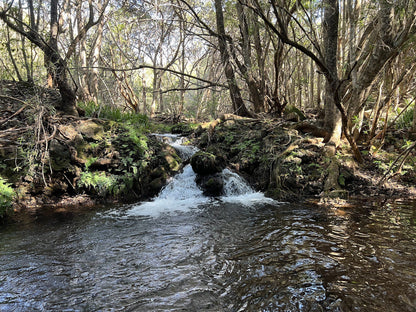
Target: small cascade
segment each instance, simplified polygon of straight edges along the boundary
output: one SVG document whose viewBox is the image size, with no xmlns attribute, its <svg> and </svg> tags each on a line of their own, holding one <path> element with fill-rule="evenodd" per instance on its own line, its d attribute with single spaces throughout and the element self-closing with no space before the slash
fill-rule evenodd
<svg viewBox="0 0 416 312">
<path fill-rule="evenodd" d="M 170 180 L 168 184 L 162 189 L 158 196 L 151 201 L 142 203 L 131 208 L 127 213 L 129 215 L 144 216 L 142 215 L 156 217 L 163 213 L 167 213 L 173 211 L 186 211 L 190 209 L 209 202 L 209 198 L 204 196 L 202 190 L 200 190 L 195 181 L 196 175 L 192 169 L 191 165 L 188 164 L 184 167 L 183 172 L 178 174 Z"/>
<path fill-rule="evenodd" d="M 265 197 L 263 193 L 254 191 L 250 186 L 242 177 L 226 168 L 222 173 L 224 181 L 224 195 L 219 199 L 223 202 L 239 204 L 245 206 L 251 206 L 260 203 L 276 203 L 273 199 Z"/>
<path fill-rule="evenodd" d="M 242 177 L 226 168 L 227 169 L 224 169 L 222 173 L 224 181 L 224 196 L 237 196 L 249 193 L 253 193 L 254 191 L 253 190 Z"/>
<path fill-rule="evenodd" d="M 174 148 L 177 152 L 179 157 L 184 161 L 189 160 L 191 156 L 199 150 L 197 147 L 189 145 L 182 145 L 185 143 L 186 139 L 185 137 L 181 137 L 177 135 L 173 134 L 155 134 L 153 135 L 157 137 L 167 144 L 168 144 Z"/>
<path fill-rule="evenodd" d="M 189 163 L 184 168 L 182 172 L 171 178 L 169 182 L 152 201 L 142 203 L 131 208 L 126 215 L 135 216 L 151 216 L 156 217 L 163 213 L 175 211 L 185 211 L 210 202 L 215 203 L 214 198 L 204 196 L 203 192 L 198 186 L 196 182 L 196 175 Z M 260 192 L 255 192 L 242 177 L 228 169 L 224 169 L 221 174 L 224 183 L 223 196 L 216 199 L 217 203 L 225 202 L 239 204 L 246 206 L 250 206 L 259 203 L 272 203 L 274 200 L 267 198 Z M 176 135 L 170 134 L 156 134 L 161 140 L 175 148 L 179 155 L 184 160 L 188 160 L 198 149 L 192 146 L 181 145 L 184 139 Z"/>
</svg>

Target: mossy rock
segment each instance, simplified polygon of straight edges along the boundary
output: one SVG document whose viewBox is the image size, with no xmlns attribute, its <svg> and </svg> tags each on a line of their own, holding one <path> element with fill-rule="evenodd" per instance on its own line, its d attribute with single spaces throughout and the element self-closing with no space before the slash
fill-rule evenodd
<svg viewBox="0 0 416 312">
<path fill-rule="evenodd" d="M 190 135 L 190 134 L 194 132 L 194 130 L 192 127 L 192 125 L 185 123 L 178 123 L 171 127 L 171 133 L 176 134 Z"/>
<path fill-rule="evenodd" d="M 223 194 L 224 182 L 222 176 L 219 174 L 215 174 L 213 175 L 203 176 L 199 176 L 196 180 L 196 182 L 200 187 L 202 189 L 205 196 L 219 196 Z"/>
<path fill-rule="evenodd" d="M 81 121 L 77 124 L 76 129 L 79 133 L 81 133 L 83 137 L 87 140 L 91 140 L 98 141 L 103 139 L 104 135 L 104 127 L 101 125 L 91 120 L 84 120 L 82 121 Z"/>
<path fill-rule="evenodd" d="M 62 144 L 58 141 L 58 140 L 54 139 L 50 142 L 49 147 L 50 163 L 53 170 L 56 171 L 60 171 L 67 170 L 70 165 L 71 159 L 71 155 L 70 151 L 68 147 Z"/>
<path fill-rule="evenodd" d="M 295 121 L 302 121 L 306 119 L 306 118 L 305 114 L 296 107 L 293 105 L 287 105 L 285 108 L 284 112 L 284 116 L 286 120 Z"/>
<path fill-rule="evenodd" d="M 218 156 L 205 152 L 200 151 L 194 154 L 191 158 L 190 162 L 194 172 L 200 175 L 208 175 L 218 173 L 222 171 L 225 167 L 225 161 L 222 157 Z"/>
<path fill-rule="evenodd" d="M 165 185 L 166 181 L 165 179 L 161 178 L 158 178 L 154 179 L 150 182 L 148 188 L 149 186 L 149 195 L 156 195 L 162 188 Z"/>
</svg>

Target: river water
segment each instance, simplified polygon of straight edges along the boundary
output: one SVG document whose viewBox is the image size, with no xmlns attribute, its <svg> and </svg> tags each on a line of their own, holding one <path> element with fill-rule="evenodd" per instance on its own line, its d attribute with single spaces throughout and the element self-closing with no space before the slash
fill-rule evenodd
<svg viewBox="0 0 416 312">
<path fill-rule="evenodd" d="M 0 311 L 416 311 L 416 202 L 398 201 L 387 203 L 359 202 L 348 208 L 338 209 L 306 204 L 288 204 L 275 202 L 252 190 L 235 174 L 226 170 L 224 174 L 226 191 L 224 196 L 217 198 L 205 198 L 194 182 L 194 173 L 188 165 L 153 201 L 127 206 L 108 208 L 64 218 L 50 218 L 26 224 L 11 225 L 0 229 Z"/>
</svg>

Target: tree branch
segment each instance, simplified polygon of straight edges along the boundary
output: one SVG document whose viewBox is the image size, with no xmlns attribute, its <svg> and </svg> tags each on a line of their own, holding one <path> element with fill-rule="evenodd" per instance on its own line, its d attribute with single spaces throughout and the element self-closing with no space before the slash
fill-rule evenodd
<svg viewBox="0 0 416 312">
<path fill-rule="evenodd" d="M 164 67 L 155 66 L 143 64 L 142 65 L 136 66 L 129 68 L 116 68 L 101 66 L 82 67 L 78 67 L 78 69 L 99 69 L 105 71 L 118 72 L 122 72 L 133 71 L 147 68 L 150 69 L 158 70 L 163 71 L 167 71 L 178 75 L 182 75 L 189 78 L 193 79 L 209 84 L 210 86 L 227 87 L 226 85 L 210 81 L 206 79 L 202 78 L 176 70 Z M 73 67 L 69 69 L 76 69 Z"/>
</svg>

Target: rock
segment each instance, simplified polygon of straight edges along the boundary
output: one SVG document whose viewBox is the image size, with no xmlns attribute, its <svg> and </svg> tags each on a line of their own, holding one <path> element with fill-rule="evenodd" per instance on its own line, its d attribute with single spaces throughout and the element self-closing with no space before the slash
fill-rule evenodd
<svg viewBox="0 0 416 312">
<path fill-rule="evenodd" d="M 193 170 L 199 175 L 210 175 L 221 172 L 225 167 L 225 161 L 222 157 L 218 156 L 205 152 L 200 151 L 194 154 L 191 158 L 190 162 Z"/>
<path fill-rule="evenodd" d="M 70 151 L 68 147 L 62 144 L 58 141 L 58 140 L 54 139 L 50 141 L 49 147 L 49 151 L 51 166 L 54 171 L 62 171 L 66 169 L 70 166 L 71 156 L 71 155 Z"/>
<path fill-rule="evenodd" d="M 192 127 L 188 124 L 184 123 L 179 123 L 171 127 L 171 133 L 176 134 L 190 135 L 193 131 Z"/>
<path fill-rule="evenodd" d="M 200 187 L 202 189 L 205 196 L 219 196 L 223 194 L 224 183 L 223 180 L 222 176 L 219 174 L 213 174 L 215 175 L 198 176 L 196 180 L 196 182 Z"/>
<path fill-rule="evenodd" d="M 165 184 L 166 180 L 162 178 L 158 178 L 154 179 L 150 182 L 148 188 L 149 186 L 149 194 L 154 195 L 156 195 L 162 188 Z"/>
<path fill-rule="evenodd" d="M 58 129 L 63 136 L 72 141 L 72 139 L 73 141 L 78 134 L 79 136 L 79 133 L 78 133 L 73 125 L 69 124 L 63 125 L 65 124 L 62 124 L 58 126 Z"/>
<path fill-rule="evenodd" d="M 305 114 L 296 107 L 293 105 L 287 105 L 284 110 L 284 116 L 285 120 L 290 121 L 302 121 L 306 119 L 306 118 Z"/>
<path fill-rule="evenodd" d="M 91 120 L 83 120 L 78 122 L 77 128 L 77 132 L 81 133 L 84 138 L 88 140 L 92 140 L 99 141 L 103 139 L 104 135 L 104 127 Z"/>
</svg>

